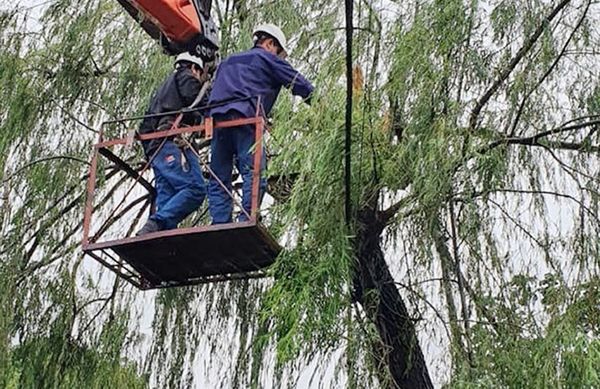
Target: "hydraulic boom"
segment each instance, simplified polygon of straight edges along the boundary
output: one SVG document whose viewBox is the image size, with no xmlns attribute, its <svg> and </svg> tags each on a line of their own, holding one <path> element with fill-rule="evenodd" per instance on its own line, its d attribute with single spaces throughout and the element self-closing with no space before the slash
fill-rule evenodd
<svg viewBox="0 0 600 389">
<path fill-rule="evenodd" d="M 211 0 L 117 0 L 151 37 L 159 42 L 168 54 L 174 55 L 187 51 L 208 61 L 213 60 L 219 47 L 217 28 L 210 16 Z"/>
</svg>

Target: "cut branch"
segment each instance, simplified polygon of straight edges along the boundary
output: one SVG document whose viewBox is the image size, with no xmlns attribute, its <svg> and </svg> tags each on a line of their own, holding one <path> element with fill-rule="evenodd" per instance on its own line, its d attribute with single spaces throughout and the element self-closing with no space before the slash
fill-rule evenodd
<svg viewBox="0 0 600 389">
<path fill-rule="evenodd" d="M 387 225 L 390 221 L 396 214 L 399 210 L 406 206 L 413 200 L 413 196 L 409 196 L 403 198 L 390 206 L 386 209 L 382 211 L 378 212 L 377 217 L 380 223 Z"/>
</svg>

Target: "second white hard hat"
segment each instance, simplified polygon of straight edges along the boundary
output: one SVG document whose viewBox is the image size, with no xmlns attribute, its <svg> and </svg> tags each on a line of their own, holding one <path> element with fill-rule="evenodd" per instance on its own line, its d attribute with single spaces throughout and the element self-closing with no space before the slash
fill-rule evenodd
<svg viewBox="0 0 600 389">
<path fill-rule="evenodd" d="M 190 54 L 189 52 L 183 52 L 178 55 L 177 56 L 174 63 L 176 65 L 181 62 L 189 62 L 198 65 L 200 68 L 204 68 L 204 64 L 201 58 Z"/>
<path fill-rule="evenodd" d="M 276 39 L 279 44 L 286 54 L 289 54 L 289 52 L 287 44 L 287 40 L 284 34 L 281 29 L 277 26 L 273 24 L 261 24 L 255 28 L 253 32 L 254 40 L 256 42 L 258 32 L 259 33 L 265 33 L 271 36 Z"/>
</svg>

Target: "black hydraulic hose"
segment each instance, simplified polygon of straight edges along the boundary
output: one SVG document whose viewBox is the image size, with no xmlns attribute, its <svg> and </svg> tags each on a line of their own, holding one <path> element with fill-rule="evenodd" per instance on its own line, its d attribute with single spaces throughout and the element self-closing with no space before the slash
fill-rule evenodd
<svg viewBox="0 0 600 389">
<path fill-rule="evenodd" d="M 353 0 L 345 0 L 346 36 L 346 67 L 347 89 L 346 100 L 345 123 L 345 220 L 347 225 L 350 225 L 352 216 L 351 193 L 351 141 L 353 94 L 352 53 L 353 23 Z"/>
</svg>

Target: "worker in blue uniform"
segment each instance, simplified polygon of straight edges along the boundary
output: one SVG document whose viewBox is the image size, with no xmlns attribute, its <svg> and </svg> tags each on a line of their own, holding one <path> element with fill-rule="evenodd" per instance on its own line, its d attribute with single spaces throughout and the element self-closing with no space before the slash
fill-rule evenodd
<svg viewBox="0 0 600 389">
<path fill-rule="evenodd" d="M 230 56 L 221 63 L 217 71 L 209 101 L 211 108 L 210 113 L 216 122 L 256 116 L 258 102 L 260 101 L 260 114 L 267 118 L 282 87 L 289 88 L 294 95 L 301 96 L 308 102 L 314 88 L 311 83 L 285 60 L 288 48 L 285 36 L 279 27 L 271 24 L 264 24 L 256 28 L 253 33 L 254 47 L 247 51 Z M 251 212 L 252 192 L 252 178 L 254 163 L 252 148 L 255 142 L 255 125 L 249 125 L 228 128 L 215 128 L 211 145 L 211 170 L 231 193 L 233 160 L 243 180 L 242 191 L 242 205 L 249 216 Z M 210 213 L 214 224 L 227 223 L 232 221 L 232 199 L 215 177 L 211 177 L 208 192 Z M 263 149 L 261 165 L 260 199 L 266 188 L 266 180 L 262 175 L 266 162 L 265 154 Z M 238 218 L 239 222 L 248 220 L 247 215 L 242 211 Z"/>
<path fill-rule="evenodd" d="M 206 184 L 196 155 L 180 137 L 169 138 L 160 138 L 142 142 L 146 157 L 150 162 L 154 172 L 156 195 L 156 212 L 151 215 L 143 227 L 138 231 L 137 236 L 162 230 L 174 229 L 186 217 L 200 206 L 206 196 Z M 188 53 L 182 53 L 175 59 L 175 69 L 157 90 L 151 101 L 145 115 L 151 115 L 177 111 L 191 106 L 199 96 L 202 86 L 208 79 L 208 67 L 205 68 L 201 59 Z M 177 116 L 176 114 L 154 117 L 146 117 L 142 122 L 139 129 L 140 134 L 168 130 L 172 125 Z M 179 126 L 196 124 L 202 117 L 196 113 L 184 114 Z"/>
</svg>

